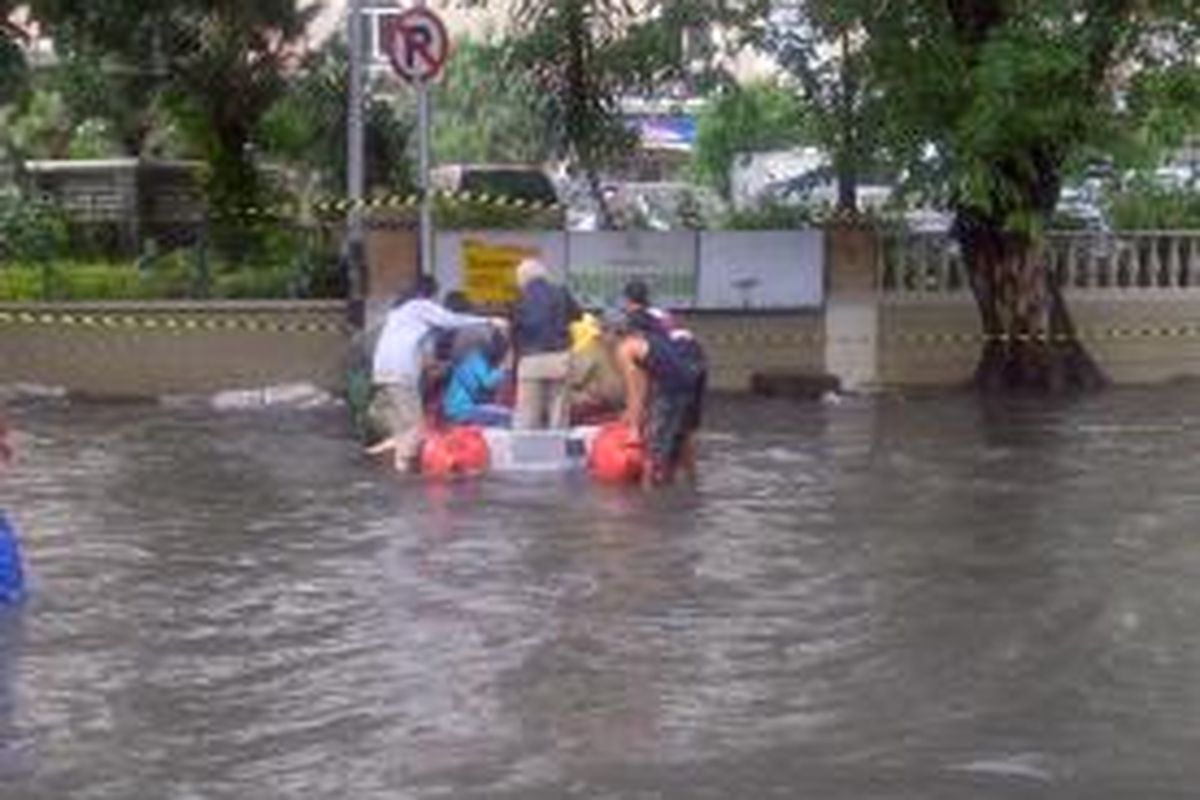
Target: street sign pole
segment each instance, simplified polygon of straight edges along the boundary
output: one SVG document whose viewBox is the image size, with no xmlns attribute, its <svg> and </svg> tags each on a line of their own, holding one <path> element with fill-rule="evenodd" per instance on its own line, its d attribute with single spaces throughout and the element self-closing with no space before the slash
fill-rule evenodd
<svg viewBox="0 0 1200 800">
<path fill-rule="evenodd" d="M 351 0 L 347 16 L 350 69 L 350 82 L 347 115 L 347 194 L 351 204 L 347 222 L 347 235 L 344 255 L 348 276 L 349 299 L 353 305 L 364 303 L 364 230 L 362 207 L 365 191 L 365 173 L 364 156 L 365 134 L 364 114 L 366 93 L 363 57 L 365 48 L 363 18 L 363 0 Z"/>
<path fill-rule="evenodd" d="M 433 259 L 434 238 L 433 233 L 432 200 L 430 180 L 431 162 L 430 144 L 431 130 L 431 101 L 429 89 L 429 80 L 417 80 L 418 106 L 419 187 L 421 194 L 420 217 L 420 267 L 422 275 L 432 276 L 434 272 Z M 425 0 L 416 0 L 416 8 L 425 8 Z"/>
<path fill-rule="evenodd" d="M 438 77 L 448 58 L 450 45 L 448 33 L 442 20 L 433 12 L 426 8 L 426 0 L 414 0 L 413 6 L 398 16 L 386 34 L 387 51 L 394 69 L 399 76 L 413 85 L 416 95 L 418 115 L 418 184 L 420 192 L 420 270 L 423 275 L 433 275 L 434 269 L 433 195 L 430 176 L 431 168 L 430 148 L 432 107 L 430 83 Z"/>
</svg>

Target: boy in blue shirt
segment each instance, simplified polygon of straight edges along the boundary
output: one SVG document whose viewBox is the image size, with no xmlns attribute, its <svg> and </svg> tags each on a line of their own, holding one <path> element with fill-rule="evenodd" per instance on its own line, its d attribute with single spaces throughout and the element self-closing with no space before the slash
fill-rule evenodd
<svg viewBox="0 0 1200 800">
<path fill-rule="evenodd" d="M 443 397 L 442 414 L 448 423 L 462 425 L 477 425 L 485 427 L 510 427 L 512 422 L 512 410 L 493 402 L 497 392 L 509 374 L 503 365 L 508 349 L 507 341 L 501 333 L 495 332 L 486 344 L 470 349 L 455 363 Z"/>
</svg>

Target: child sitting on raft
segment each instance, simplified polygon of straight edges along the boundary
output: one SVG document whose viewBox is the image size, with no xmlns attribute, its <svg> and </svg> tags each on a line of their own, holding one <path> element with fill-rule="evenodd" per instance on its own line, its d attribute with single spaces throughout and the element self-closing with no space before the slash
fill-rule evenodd
<svg viewBox="0 0 1200 800">
<path fill-rule="evenodd" d="M 442 399 L 442 414 L 446 422 L 452 425 L 474 425 L 486 427 L 511 427 L 513 410 L 495 402 L 497 393 L 509 374 L 504 365 L 509 350 L 506 338 L 502 332 L 494 330 L 488 340 L 471 348 L 459 356 L 455 362 Z"/>
</svg>

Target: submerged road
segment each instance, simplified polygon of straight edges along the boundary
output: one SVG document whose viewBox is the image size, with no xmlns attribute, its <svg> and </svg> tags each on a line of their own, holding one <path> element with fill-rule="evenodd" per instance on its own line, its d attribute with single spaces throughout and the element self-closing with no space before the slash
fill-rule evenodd
<svg viewBox="0 0 1200 800">
<path fill-rule="evenodd" d="M 440 487 L 395 480 L 358 457 L 339 412 L 272 411 L 222 414 L 153 408 L 34 405 L 11 409 L 22 451 L 19 468 L 0 482 L 0 503 L 21 528 L 34 595 L 21 611 L 0 613 L 0 798 L 111 800 L 486 798 L 821 798 L 825 800 L 1008 798 L 1195 798 L 1200 775 L 1200 389 L 1181 387 L 1115 392 L 1077 403 L 1012 402 L 986 406 L 969 397 L 879 398 L 826 406 L 740 401 L 713 403 L 700 488 L 652 495 L 592 486 L 584 479 L 487 480 Z"/>
</svg>

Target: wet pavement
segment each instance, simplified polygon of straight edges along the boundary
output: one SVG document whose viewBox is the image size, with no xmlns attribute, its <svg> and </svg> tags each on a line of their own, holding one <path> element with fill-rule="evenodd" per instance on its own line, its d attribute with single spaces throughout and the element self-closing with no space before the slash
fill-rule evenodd
<svg viewBox="0 0 1200 800">
<path fill-rule="evenodd" d="M 206 412 L 145 407 L 73 407 L 43 403 L 12 408 L 22 461 L 0 484 L 0 502 L 22 531 L 34 596 L 22 610 L 0 613 L 0 797 L 117 800 L 472 798 L 1192 798 L 1200 789 L 1200 386 L 1182 385 L 1062 403 L 1016 401 L 987 405 L 963 396 L 891 397 L 829 405 L 719 401 L 710 416 L 699 488 L 654 494 L 593 486 L 582 478 L 496 479 L 439 486 L 394 479 L 358 456 L 339 411 Z"/>
</svg>

